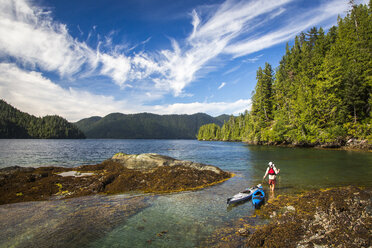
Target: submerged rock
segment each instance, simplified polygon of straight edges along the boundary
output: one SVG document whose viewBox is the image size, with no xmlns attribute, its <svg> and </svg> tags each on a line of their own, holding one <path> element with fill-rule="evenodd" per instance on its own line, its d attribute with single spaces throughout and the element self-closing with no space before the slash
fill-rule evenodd
<svg viewBox="0 0 372 248">
<path fill-rule="evenodd" d="M 156 154 L 148 154 L 132 155 L 120 153 L 115 155 L 111 158 L 99 164 L 93 165 L 85 165 L 74 168 L 54 167 L 26 168 L 16 167 L 0 169 L 0 204 L 40 200 L 47 200 L 51 198 L 67 198 L 100 193 L 119 193 L 135 191 L 142 192 L 153 192 L 157 193 L 182 191 L 189 190 L 194 190 L 213 185 L 228 179 L 233 175 L 216 167 L 188 161 L 182 161 L 169 157 Z"/>
<path fill-rule="evenodd" d="M 93 197 L 84 197 L 67 201 L 53 201 L 31 202 L 20 204 L 14 204 L 9 207 L 5 206 L 0 206 L 0 247 L 36 248 L 43 247 L 63 248 L 66 247 L 102 247 L 101 239 L 104 239 L 106 235 L 122 225 L 132 216 L 139 213 L 150 205 L 148 197 L 144 196 L 112 197 Z"/>
</svg>

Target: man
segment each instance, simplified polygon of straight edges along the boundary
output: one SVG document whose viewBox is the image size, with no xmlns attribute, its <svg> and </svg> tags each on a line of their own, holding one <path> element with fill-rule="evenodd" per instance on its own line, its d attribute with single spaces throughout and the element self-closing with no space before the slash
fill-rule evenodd
<svg viewBox="0 0 372 248">
<path fill-rule="evenodd" d="M 273 193 L 274 192 L 276 181 L 276 176 L 280 171 L 281 170 L 276 168 L 274 163 L 270 162 L 269 162 L 268 166 L 269 165 L 263 178 L 263 180 L 265 179 L 268 174 L 269 176 L 269 181 L 270 189 Z"/>
</svg>

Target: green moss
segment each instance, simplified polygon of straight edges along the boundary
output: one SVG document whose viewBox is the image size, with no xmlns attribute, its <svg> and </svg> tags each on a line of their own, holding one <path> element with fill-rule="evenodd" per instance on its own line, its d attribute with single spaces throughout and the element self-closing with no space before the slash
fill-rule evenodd
<svg viewBox="0 0 372 248">
<path fill-rule="evenodd" d="M 113 155 L 116 157 L 119 157 L 124 156 L 127 154 L 120 152 L 117 153 Z"/>
<path fill-rule="evenodd" d="M 138 192 L 150 192 L 154 193 L 175 192 L 201 189 L 224 181 L 233 176 L 227 172 L 216 173 L 209 170 L 200 170 L 192 168 L 180 166 L 165 166 L 159 167 L 151 171 L 145 171 L 134 170 L 126 168 L 114 160 L 110 159 L 96 165 L 85 165 L 75 169 L 78 171 L 95 173 L 88 177 L 62 177 L 57 174 L 61 172 L 69 171 L 72 169 L 59 167 L 43 167 L 37 168 L 31 172 L 27 170 L 19 171 L 14 171 L 11 176 L 0 179 L 0 204 L 4 204 L 25 201 L 47 200 L 52 196 L 58 196 L 64 198 L 69 198 L 95 194 L 100 193 L 120 193 L 137 191 Z M 35 180 L 29 180 L 29 178 L 35 178 Z"/>
<path fill-rule="evenodd" d="M 58 183 L 54 184 L 59 188 L 60 191 L 62 188 L 62 184 Z"/>
</svg>

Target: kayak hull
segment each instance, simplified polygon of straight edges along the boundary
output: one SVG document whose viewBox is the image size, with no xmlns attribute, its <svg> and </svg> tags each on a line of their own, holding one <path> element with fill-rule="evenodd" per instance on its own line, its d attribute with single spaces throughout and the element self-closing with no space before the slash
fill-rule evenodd
<svg viewBox="0 0 372 248">
<path fill-rule="evenodd" d="M 261 207 L 261 206 L 264 202 L 265 198 L 265 194 L 262 188 L 262 187 L 258 189 L 254 192 L 253 191 L 252 198 L 252 202 L 253 206 L 257 209 Z"/>
<path fill-rule="evenodd" d="M 252 195 L 261 185 L 259 183 L 259 185 L 249 188 L 245 189 L 244 191 L 240 192 L 232 197 L 227 199 L 227 204 L 231 204 L 236 203 L 243 202 L 251 199 Z"/>
</svg>

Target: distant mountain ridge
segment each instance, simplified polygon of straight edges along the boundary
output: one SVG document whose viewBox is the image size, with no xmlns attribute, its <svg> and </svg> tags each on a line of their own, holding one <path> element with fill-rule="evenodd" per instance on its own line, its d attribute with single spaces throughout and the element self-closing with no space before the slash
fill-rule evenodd
<svg viewBox="0 0 372 248">
<path fill-rule="evenodd" d="M 229 120 L 231 116 L 232 115 L 223 114 L 222 115 L 215 117 L 215 118 L 221 122 L 222 122 L 222 126 L 226 120 L 226 123 L 228 120 L 229 122 Z"/>
<path fill-rule="evenodd" d="M 75 126 L 62 117 L 55 115 L 51 116 L 47 116 L 40 118 L 21 111 L 15 108 L 3 100 L 0 99 L 0 138 L 12 139 L 16 138 L 25 139 L 29 138 L 40 139 L 76 139 L 85 138 L 84 134 Z"/>
<path fill-rule="evenodd" d="M 104 117 L 98 117 L 96 116 L 80 120 L 74 124 L 83 131 L 87 138 L 99 138 L 122 139 L 195 139 L 198 131 L 201 126 L 206 124 L 213 123 L 221 126 L 229 119 L 229 115 L 223 115 L 215 118 L 209 115 L 203 113 L 199 113 L 191 115 L 160 115 L 148 113 L 130 114 L 112 113 Z"/>
<path fill-rule="evenodd" d="M 227 115 L 222 115 L 215 118 L 209 115 L 203 113 L 199 113 L 191 115 L 160 115 L 148 113 L 130 114 L 112 113 L 104 117 L 95 116 L 81 120 L 75 123 L 71 123 L 59 116 L 53 115 L 54 116 L 37 117 L 21 111 L 0 99 L 0 138 L 12 139 L 14 138 L 57 139 L 91 138 L 128 139 L 196 139 L 197 132 L 201 126 L 212 123 L 221 126 L 231 117 Z"/>
</svg>

